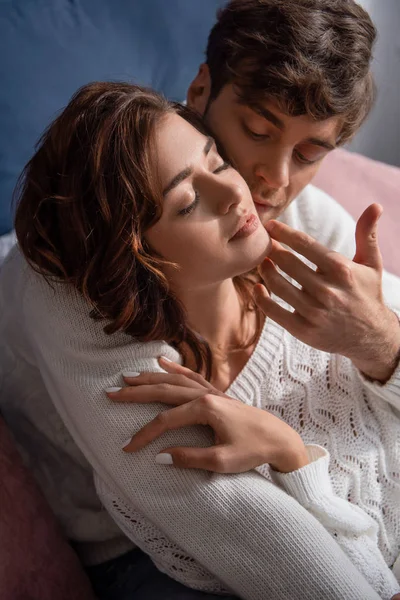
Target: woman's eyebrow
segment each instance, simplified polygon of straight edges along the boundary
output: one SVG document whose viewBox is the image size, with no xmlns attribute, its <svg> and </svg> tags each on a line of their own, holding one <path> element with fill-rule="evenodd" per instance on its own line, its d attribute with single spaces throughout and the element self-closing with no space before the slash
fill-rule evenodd
<svg viewBox="0 0 400 600">
<path fill-rule="evenodd" d="M 180 183 L 192 174 L 193 170 L 193 167 L 187 167 L 175 176 L 164 190 L 163 193 L 163 198 L 174 188 Z M 206 157 L 215 143 L 215 140 L 210 136 L 208 136 L 203 151 L 204 154 Z"/>
</svg>

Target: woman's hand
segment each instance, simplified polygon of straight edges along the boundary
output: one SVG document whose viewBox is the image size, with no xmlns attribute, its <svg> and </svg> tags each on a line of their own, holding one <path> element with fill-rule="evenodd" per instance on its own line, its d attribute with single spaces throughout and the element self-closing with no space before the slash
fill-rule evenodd
<svg viewBox="0 0 400 600">
<path fill-rule="evenodd" d="M 106 391 L 112 401 L 144 403 L 151 402 L 161 402 L 177 406 L 161 413 L 137 433 L 124 449 L 127 453 L 139 450 L 167 431 L 191 425 L 207 425 L 214 429 L 216 445 L 206 448 L 179 447 L 166 449 L 161 453 L 171 455 L 174 466 L 184 468 L 197 468 L 222 473 L 235 473 L 248 471 L 267 462 L 275 471 L 290 472 L 308 464 L 307 452 L 299 434 L 282 420 L 268 412 L 245 404 L 229 397 L 217 390 L 200 375 L 182 366 L 161 358 L 160 364 L 168 373 L 146 373 L 124 378 L 128 386 L 118 391 Z"/>
</svg>

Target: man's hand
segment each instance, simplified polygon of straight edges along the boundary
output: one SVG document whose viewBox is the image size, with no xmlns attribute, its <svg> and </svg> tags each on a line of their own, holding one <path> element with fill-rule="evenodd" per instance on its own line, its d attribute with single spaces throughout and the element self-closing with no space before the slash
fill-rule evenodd
<svg viewBox="0 0 400 600">
<path fill-rule="evenodd" d="M 266 228 L 273 241 L 271 254 L 260 265 L 260 273 L 268 289 L 293 307 L 294 313 L 286 310 L 273 301 L 263 285 L 257 284 L 254 289 L 256 302 L 266 315 L 278 323 L 300 340 L 317 349 L 346 356 L 366 375 L 383 383 L 390 378 L 398 363 L 400 344 L 400 326 L 398 318 L 384 303 L 382 289 L 382 259 L 377 240 L 377 225 L 383 209 L 379 204 L 371 204 L 357 221 L 356 234 L 356 253 L 352 261 L 325 247 L 309 236 L 277 221 L 267 223 Z M 313 271 L 291 252 L 283 247 L 281 243 L 291 248 L 317 266 L 317 270 Z M 276 269 L 275 264 L 303 287 L 299 289 L 287 281 Z"/>
</svg>

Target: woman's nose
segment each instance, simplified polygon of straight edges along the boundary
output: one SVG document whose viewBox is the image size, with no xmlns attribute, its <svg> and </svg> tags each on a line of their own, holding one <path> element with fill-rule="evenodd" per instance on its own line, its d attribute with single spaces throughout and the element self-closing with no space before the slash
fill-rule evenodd
<svg viewBox="0 0 400 600">
<path fill-rule="evenodd" d="M 224 182 L 219 187 L 217 194 L 217 209 L 219 214 L 226 214 L 233 208 L 241 203 L 243 199 L 243 190 L 238 183 L 230 182 Z"/>
</svg>

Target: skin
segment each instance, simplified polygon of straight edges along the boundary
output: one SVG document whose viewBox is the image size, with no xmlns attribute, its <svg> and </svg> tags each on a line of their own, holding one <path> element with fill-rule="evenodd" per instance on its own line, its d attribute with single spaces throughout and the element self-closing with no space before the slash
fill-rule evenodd
<svg viewBox="0 0 400 600">
<path fill-rule="evenodd" d="M 196 296 L 206 294 L 209 298 L 218 294 L 222 285 L 232 285 L 231 278 L 257 266 L 266 255 L 270 247 L 269 235 L 261 224 L 256 212 L 249 189 L 241 175 L 219 156 L 213 138 L 207 138 L 176 114 L 168 114 L 157 128 L 155 136 L 156 155 L 154 159 L 163 190 L 168 190 L 164 195 L 163 212 L 161 218 L 146 234 L 146 239 L 154 249 L 169 261 L 179 263 L 179 270 L 171 269 L 167 276 L 187 306 L 193 303 Z M 257 228 L 250 237 L 231 240 L 238 227 L 239 221 L 252 214 L 256 220 Z M 183 172 L 183 178 L 171 188 L 174 180 Z M 184 177 L 186 168 L 189 173 Z"/>
<path fill-rule="evenodd" d="M 382 260 L 377 239 L 377 224 L 382 212 L 381 205 L 374 204 L 367 208 L 358 220 L 356 234 L 356 254 L 352 261 L 324 247 L 311 237 L 272 220 L 277 218 L 313 178 L 326 155 L 335 147 L 342 122 L 336 117 L 317 122 L 305 115 L 292 117 L 281 112 L 276 105 L 266 100 L 255 106 L 246 106 L 240 99 L 233 84 L 226 84 L 216 98 L 210 102 L 211 81 L 207 65 L 203 64 L 188 91 L 187 100 L 189 106 L 200 112 L 232 161 L 249 185 L 255 205 L 261 220 L 275 240 L 270 260 L 264 261 L 260 272 L 267 286 L 257 288 L 257 301 L 264 314 L 276 321 L 299 339 L 318 349 L 347 356 L 366 376 L 383 383 L 389 380 L 398 363 L 400 344 L 400 325 L 396 315 L 385 305 L 382 290 Z M 283 255 L 281 242 L 306 257 L 308 249 L 313 262 L 318 268 L 315 273 L 309 268 L 306 276 L 301 263 L 294 254 Z M 289 302 L 295 309 L 294 317 L 287 311 L 283 312 L 270 298 L 267 289 Z M 275 264 L 301 284 L 307 279 L 307 285 L 299 292 L 278 273 Z M 328 267 L 325 259 L 328 253 L 336 255 Z M 348 335 L 343 338 L 345 328 Z"/>
</svg>

